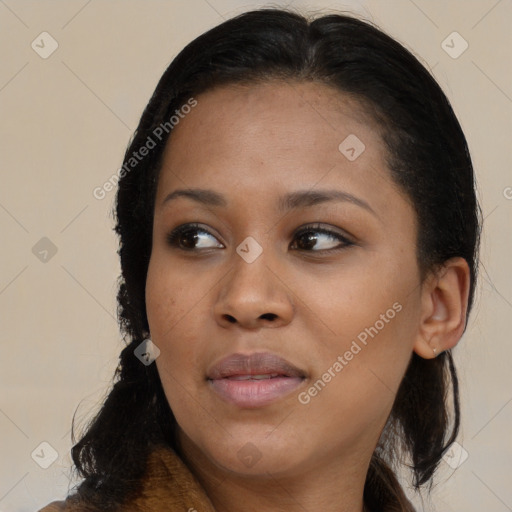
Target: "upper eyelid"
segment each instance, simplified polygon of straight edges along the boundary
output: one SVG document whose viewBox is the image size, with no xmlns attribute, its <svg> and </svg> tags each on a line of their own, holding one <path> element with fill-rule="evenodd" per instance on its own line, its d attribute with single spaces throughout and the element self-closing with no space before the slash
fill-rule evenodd
<svg viewBox="0 0 512 512">
<path fill-rule="evenodd" d="M 335 236 L 349 240 L 353 240 L 351 239 L 355 238 L 344 230 L 341 230 L 341 228 L 327 227 L 317 223 L 318 224 L 313 224 L 302 226 L 295 230 L 294 233 L 295 235 L 300 234 L 303 232 L 312 231 L 317 231 L 329 235 Z"/>
</svg>

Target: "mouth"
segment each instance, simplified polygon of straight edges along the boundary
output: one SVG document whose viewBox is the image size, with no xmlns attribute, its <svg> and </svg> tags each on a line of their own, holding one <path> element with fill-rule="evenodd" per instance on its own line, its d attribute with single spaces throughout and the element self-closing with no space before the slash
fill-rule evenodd
<svg viewBox="0 0 512 512">
<path fill-rule="evenodd" d="M 304 372 L 286 360 L 274 354 L 268 353 L 258 353 L 247 355 L 237 353 L 224 358 L 207 373 L 207 380 L 213 392 L 225 401 L 242 408 L 255 408 L 262 407 L 283 398 L 299 387 L 306 377 Z"/>
<path fill-rule="evenodd" d="M 270 374 L 248 375 L 236 375 L 225 377 L 225 378 L 233 380 L 261 380 L 274 378 L 279 377 L 286 377 L 286 375 L 281 375 L 277 373 L 273 373 L 275 374 Z"/>
</svg>

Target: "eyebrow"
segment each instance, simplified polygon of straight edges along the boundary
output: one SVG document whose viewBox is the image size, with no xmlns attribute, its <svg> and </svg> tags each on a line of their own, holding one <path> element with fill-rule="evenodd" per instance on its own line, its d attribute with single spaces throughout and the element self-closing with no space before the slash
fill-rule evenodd
<svg viewBox="0 0 512 512">
<path fill-rule="evenodd" d="M 367 210 L 378 218 L 377 214 L 366 201 L 351 194 L 343 191 L 337 190 L 328 189 L 324 190 L 309 190 L 292 192 L 280 197 L 278 201 L 278 208 L 280 212 L 286 212 L 295 209 L 309 207 L 326 202 L 333 201 L 349 202 Z M 224 196 L 210 189 L 203 189 L 192 188 L 188 189 L 178 189 L 167 195 L 161 204 L 163 206 L 180 197 L 188 198 L 206 206 L 217 207 L 228 207 L 228 202 Z"/>
</svg>

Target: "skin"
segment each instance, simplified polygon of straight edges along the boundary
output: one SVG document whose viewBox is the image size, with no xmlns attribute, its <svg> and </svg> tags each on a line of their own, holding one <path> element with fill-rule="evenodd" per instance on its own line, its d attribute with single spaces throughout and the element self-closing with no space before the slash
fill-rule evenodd
<svg viewBox="0 0 512 512">
<path fill-rule="evenodd" d="M 155 202 L 152 252 L 147 276 L 146 301 L 151 338 L 161 351 L 156 363 L 168 401 L 178 422 L 181 453 L 219 512 L 238 511 L 242 502 L 246 512 L 312 510 L 356 512 L 363 511 L 363 489 L 368 466 L 413 351 L 426 358 L 456 345 L 464 329 L 470 270 L 464 260 L 456 257 L 421 283 L 416 256 L 417 219 L 409 199 L 392 180 L 386 164 L 386 151 L 378 130 L 355 99 L 319 83 L 284 83 L 275 81 L 251 86 L 223 86 L 198 96 L 198 104 L 174 129 L 164 155 Z M 300 388 L 280 400 L 258 409 L 245 409 L 226 402 L 211 390 L 205 375 L 213 364 L 234 353 L 273 352 L 303 370 L 306 376 Z M 299 403 L 298 394 L 308 390 L 350 347 L 360 333 L 377 322 L 396 302 L 402 307 L 321 391 L 306 404 Z M 329 201 L 284 212 L 278 210 L 278 197 L 291 191 L 335 189 L 352 194 L 369 205 L 372 212 L 350 201 Z M 175 227 L 195 221 L 212 234 L 197 232 L 199 248 L 188 251 L 170 245 L 166 237 Z M 226 197 L 227 206 L 205 205 L 184 196 L 163 204 L 169 192 L 187 188 L 211 189 Z M 295 234 L 300 227 L 317 223 L 351 240 L 351 246 L 311 228 L 317 244 L 302 244 Z M 356 134 L 366 149 L 352 162 L 337 147 L 350 134 Z M 250 235 L 264 250 L 256 260 L 248 264 L 235 250 Z M 239 450 L 261 457 L 249 468 L 238 455 Z"/>
</svg>

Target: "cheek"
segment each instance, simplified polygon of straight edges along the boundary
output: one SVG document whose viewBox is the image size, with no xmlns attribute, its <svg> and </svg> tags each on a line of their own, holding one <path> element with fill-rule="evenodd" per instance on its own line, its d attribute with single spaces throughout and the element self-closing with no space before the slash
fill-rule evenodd
<svg viewBox="0 0 512 512">
<path fill-rule="evenodd" d="M 370 265 L 364 262 L 341 269 L 335 274 L 318 278 L 318 276 L 304 284 L 298 294 L 313 312 L 319 328 L 326 332 L 324 327 L 328 327 L 333 339 L 337 338 L 344 342 L 355 339 L 359 334 L 363 339 L 367 328 L 372 330 L 376 323 L 378 332 L 390 331 L 391 326 L 404 316 L 402 311 L 398 312 L 397 308 L 403 310 L 407 296 L 415 285 L 414 272 L 409 272 L 375 261 Z"/>
<path fill-rule="evenodd" d="M 186 334 L 182 328 L 186 319 L 186 309 L 183 303 L 183 287 L 177 284 L 174 273 L 164 273 L 159 270 L 157 265 L 150 264 L 146 286 L 146 307 L 151 339 L 160 350 L 160 354 L 155 362 L 168 403 L 175 414 L 183 409 L 182 398 L 184 391 L 190 387 L 189 377 L 198 369 L 196 359 L 190 340 L 183 339 Z"/>
<path fill-rule="evenodd" d="M 314 378 L 329 382 L 325 389 L 329 388 L 325 403 L 337 404 L 341 396 L 347 407 L 356 409 L 361 400 L 381 404 L 386 408 L 393 399 L 410 359 L 418 323 L 419 294 L 414 292 L 417 288 L 416 276 L 413 265 L 410 272 L 400 271 L 396 268 L 377 265 L 373 270 L 367 266 L 364 272 L 348 272 L 335 280 L 326 281 L 325 286 L 309 295 L 313 309 L 321 312 L 322 323 L 328 326 L 330 333 L 319 347 L 318 374 Z M 317 316 L 309 328 L 313 333 Z M 324 393 L 321 382 L 318 387 Z"/>
<path fill-rule="evenodd" d="M 145 294 L 147 316 L 151 334 L 155 342 L 157 338 L 163 340 L 171 336 L 173 332 L 185 318 L 194 303 L 195 290 L 188 285 L 190 282 L 177 266 L 168 266 L 164 258 L 157 253 L 152 255 L 148 269 Z"/>
<path fill-rule="evenodd" d="M 156 361 L 157 365 L 166 393 L 177 386 L 188 386 L 191 381 L 197 379 L 201 373 L 200 358 L 201 348 L 196 341 L 205 338 L 200 336 L 201 323 L 200 319 L 204 319 L 206 312 L 205 282 L 201 279 L 194 278 L 186 273 L 177 265 L 168 265 L 166 258 L 160 256 L 157 251 L 150 261 L 146 284 L 146 309 L 151 338 L 160 350 L 160 355 Z"/>
<path fill-rule="evenodd" d="M 382 428 L 389 413 L 411 356 L 412 325 L 404 307 L 398 312 L 392 308 L 382 309 L 388 323 L 379 318 L 370 320 L 365 324 L 359 319 L 353 319 L 350 329 L 356 334 L 352 336 L 340 336 L 323 357 L 317 373 L 313 375 L 306 392 L 299 397 L 301 404 L 308 403 L 304 408 L 308 417 L 320 418 L 328 416 L 330 421 L 318 428 L 324 429 L 324 437 L 340 435 L 340 426 L 344 426 L 341 437 L 347 442 L 355 442 L 362 432 L 368 432 L 369 425 L 376 429 Z M 347 315 L 347 323 L 352 320 Z"/>
</svg>

